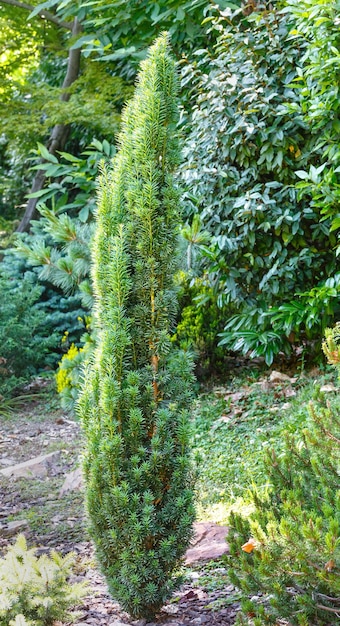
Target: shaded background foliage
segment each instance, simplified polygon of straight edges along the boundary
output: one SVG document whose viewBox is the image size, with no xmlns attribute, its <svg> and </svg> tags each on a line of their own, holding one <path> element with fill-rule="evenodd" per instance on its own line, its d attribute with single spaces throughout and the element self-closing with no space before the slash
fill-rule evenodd
<svg viewBox="0 0 340 626">
<path fill-rule="evenodd" d="M 65 149 L 76 155 L 95 138 L 113 140 L 118 130 L 119 116 L 123 105 L 130 93 L 138 64 L 145 55 L 147 47 L 158 33 L 168 28 L 171 32 L 174 51 L 179 58 L 207 39 L 207 28 L 202 21 L 209 7 L 208 0 L 192 0 L 183 3 L 179 0 L 151 2 L 134 0 L 128 3 L 117 0 L 109 4 L 99 1 L 85 4 L 52 0 L 36 5 L 30 16 L 27 9 L 8 5 L 5 0 L 0 3 L 1 39 L 2 48 L 6 51 L 1 70 L 3 80 L 0 97 L 3 112 L 0 127 L 4 149 L 2 180 L 3 204 L 23 204 L 29 178 L 16 194 L 7 180 L 8 161 L 22 172 L 27 153 L 36 146 L 36 141 L 46 142 L 55 123 L 71 125 Z M 67 70 L 69 49 L 83 48 L 79 76 L 67 90 L 69 98 L 61 102 L 61 86 Z M 75 38 L 71 36 L 67 27 L 75 18 L 80 25 L 82 32 Z M 15 219 L 19 212 L 14 211 L 7 216 Z M 228 4 L 227 0 L 220 0 L 221 7 Z M 56 21 L 51 23 L 50 16 Z"/>
<path fill-rule="evenodd" d="M 319 206 L 311 200 L 310 190 L 302 195 L 296 188 L 296 170 L 308 169 L 318 175 L 323 148 L 314 141 L 319 129 L 310 124 L 300 109 L 300 93 L 294 84 L 301 74 L 306 41 L 290 35 L 294 22 L 291 13 L 276 11 L 269 5 L 245 17 L 242 11 L 222 13 L 211 21 L 216 38 L 214 51 L 198 50 L 196 63 L 185 66 L 182 73 L 184 85 L 194 83 L 193 96 L 196 100 L 191 117 L 189 135 L 186 139 L 182 178 L 191 195 L 187 197 L 188 219 L 198 214 L 203 229 L 211 235 L 209 245 L 197 244 L 198 252 L 195 271 L 201 284 L 206 287 L 195 299 L 198 306 L 210 300 L 219 307 L 226 324 L 220 344 L 254 355 L 264 355 L 268 364 L 280 350 L 290 354 L 292 343 L 320 336 L 324 327 L 338 311 L 337 302 L 325 303 L 328 286 L 338 293 L 338 276 L 331 285 L 328 279 L 336 273 L 335 236 L 330 230 L 330 219 L 321 216 Z M 311 291 L 324 289 L 323 298 L 316 302 L 318 294 Z M 310 311 L 308 299 L 313 300 L 314 310 Z"/>
</svg>

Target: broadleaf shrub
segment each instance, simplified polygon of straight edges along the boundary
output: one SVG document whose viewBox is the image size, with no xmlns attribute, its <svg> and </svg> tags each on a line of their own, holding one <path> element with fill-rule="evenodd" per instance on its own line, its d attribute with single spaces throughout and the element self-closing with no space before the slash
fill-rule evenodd
<svg viewBox="0 0 340 626">
<path fill-rule="evenodd" d="M 337 236 L 330 230 L 331 223 L 308 193 L 301 195 L 295 187 L 297 179 L 295 171 L 317 169 L 322 149 L 317 147 L 315 140 L 317 130 L 308 123 L 300 110 L 300 92 L 296 86 L 307 42 L 290 35 L 295 23 L 293 15 L 279 10 L 270 3 L 262 3 L 247 17 L 243 11 L 222 11 L 211 23 L 217 35 L 214 53 L 204 50 L 198 51 L 196 64 L 183 66 L 183 84 L 192 84 L 192 92 L 196 102 L 192 110 L 191 129 L 186 143 L 182 176 L 190 191 L 186 204 L 189 222 L 198 213 L 203 227 L 212 236 L 208 244 L 196 244 L 196 262 L 194 266 L 199 282 L 210 290 L 211 297 L 222 310 L 227 325 L 221 335 L 221 344 L 254 356 L 263 355 L 269 365 L 278 352 L 290 353 L 293 343 L 320 337 L 322 331 L 337 313 L 338 304 L 333 292 L 317 298 L 313 290 L 328 289 L 327 279 L 336 275 L 337 262 L 334 250 Z M 312 298 L 316 314 L 312 317 L 307 311 L 301 315 L 300 305 L 306 308 Z M 335 276 L 333 288 L 338 296 L 338 281 Z"/>
<path fill-rule="evenodd" d="M 18 237 L 15 248 L 8 251 L 5 259 L 7 270 L 14 272 L 19 283 L 23 275 L 29 275 L 32 282 L 41 286 L 41 297 L 37 305 L 45 314 L 46 327 L 58 334 L 58 349 L 51 357 L 50 361 L 54 366 L 60 357 L 62 338 L 67 332 L 69 345 L 75 344 L 77 359 L 65 357 L 57 373 L 57 386 L 61 395 L 61 405 L 72 411 L 79 391 L 78 382 L 84 358 L 90 343 L 84 335 L 84 346 L 81 345 L 84 328 L 82 322 L 92 305 L 92 289 L 89 281 L 90 265 L 90 244 L 93 234 L 93 212 L 95 207 L 96 187 L 96 178 L 100 163 L 110 160 L 115 153 L 115 148 L 106 140 L 99 142 L 95 138 L 79 157 L 62 151 L 59 156 L 43 154 L 50 159 L 36 167 L 45 170 L 50 182 L 39 194 L 38 209 L 41 215 L 40 219 L 32 222 L 30 235 L 24 234 Z M 42 155 L 43 145 L 37 151 L 38 156 Z"/>
<path fill-rule="evenodd" d="M 295 108 L 313 131 L 312 153 L 320 155 L 317 167 L 310 166 L 296 172 L 299 179 L 297 187 L 301 196 L 311 197 L 311 206 L 319 212 L 325 222 L 331 221 L 331 230 L 337 232 L 340 226 L 339 214 L 340 186 L 339 172 L 340 164 L 339 135 L 340 127 L 339 116 L 340 106 L 338 73 L 339 69 L 340 40 L 339 33 L 339 0 L 330 0 L 326 3 L 322 0 L 289 0 L 285 10 L 292 15 L 295 21 L 293 35 L 297 44 L 304 47 L 303 62 L 297 83 L 300 97 L 299 106 Z"/>
</svg>

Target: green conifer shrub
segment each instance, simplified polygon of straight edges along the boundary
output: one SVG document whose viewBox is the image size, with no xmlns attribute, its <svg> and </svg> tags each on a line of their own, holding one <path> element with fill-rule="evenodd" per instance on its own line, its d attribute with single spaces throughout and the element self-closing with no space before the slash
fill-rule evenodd
<svg viewBox="0 0 340 626">
<path fill-rule="evenodd" d="M 42 289 L 27 276 L 18 281 L 10 275 L 7 275 L 0 270 L 0 296 L 1 300 L 0 315 L 0 396 L 6 397 L 18 392 L 21 386 L 45 367 L 51 366 L 51 354 L 58 344 L 58 337 L 53 328 L 46 326 L 46 318 L 43 311 L 39 306 L 39 299 Z"/>
<path fill-rule="evenodd" d="M 0 561 L 0 620 L 1 626 L 50 626 L 56 621 L 70 621 L 72 617 L 69 611 L 70 607 L 77 605 L 86 592 L 86 587 L 85 583 L 70 584 L 69 579 L 73 562 L 73 555 L 69 554 L 64 557 L 53 551 L 50 556 L 44 555 L 36 557 L 34 548 L 28 549 L 24 535 L 19 535 L 14 545 L 10 547 L 6 554 Z"/>
<path fill-rule="evenodd" d="M 333 626 L 340 623 L 340 501 L 339 483 L 340 463 L 340 422 L 339 418 L 340 400 L 336 395 L 329 399 L 317 389 L 314 399 L 306 409 L 309 413 L 305 429 L 299 434 L 286 433 L 283 451 L 279 453 L 272 450 L 267 453 L 266 464 L 271 490 L 264 495 L 254 492 L 255 511 L 248 520 L 236 515 L 231 516 L 231 527 L 228 539 L 230 546 L 231 577 L 233 582 L 244 591 L 243 616 L 239 623 L 257 626 L 265 624 L 288 624 L 294 626 Z M 323 349 L 335 354 L 332 343 L 338 339 L 330 336 L 331 330 Z M 249 600 L 249 595 L 263 593 L 262 602 Z"/>
<path fill-rule="evenodd" d="M 112 594 L 133 617 L 153 617 L 181 580 L 175 573 L 192 535 L 193 507 L 192 477 L 188 453 L 188 412 L 192 398 L 192 363 L 188 354 L 173 347 L 170 340 L 176 309 L 176 294 L 172 278 L 177 267 L 177 241 L 179 221 L 179 192 L 174 183 L 172 174 L 180 160 L 175 130 L 177 118 L 177 80 L 166 35 L 162 35 L 150 50 L 147 58 L 142 64 L 133 99 L 125 109 L 119 149 L 111 171 L 104 170 L 100 182 L 97 224 L 93 248 L 94 326 L 96 346 L 84 376 L 84 384 L 79 403 L 79 410 L 86 436 L 84 467 L 89 523 L 98 558 Z"/>
</svg>

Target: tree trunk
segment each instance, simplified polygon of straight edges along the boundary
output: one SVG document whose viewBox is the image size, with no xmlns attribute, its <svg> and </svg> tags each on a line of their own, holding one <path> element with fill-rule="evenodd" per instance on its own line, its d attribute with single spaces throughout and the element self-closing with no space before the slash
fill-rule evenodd
<svg viewBox="0 0 340 626">
<path fill-rule="evenodd" d="M 70 94 L 67 90 L 79 76 L 80 66 L 81 48 L 69 50 L 66 76 L 63 82 L 60 100 L 65 102 L 69 100 Z M 59 150 L 63 150 L 71 127 L 67 124 L 56 124 L 52 130 L 47 146 L 48 150 L 51 154 L 55 154 Z M 29 230 L 31 220 L 37 218 L 39 214 L 36 207 L 39 198 L 29 198 L 22 220 L 17 228 L 17 232 L 25 232 Z M 33 181 L 30 193 L 34 193 L 43 189 L 46 177 L 45 170 L 38 170 Z M 73 37 L 78 35 L 82 31 L 82 26 L 75 17 L 73 24 L 72 31 Z M 42 158 L 41 163 L 45 162 Z"/>
</svg>

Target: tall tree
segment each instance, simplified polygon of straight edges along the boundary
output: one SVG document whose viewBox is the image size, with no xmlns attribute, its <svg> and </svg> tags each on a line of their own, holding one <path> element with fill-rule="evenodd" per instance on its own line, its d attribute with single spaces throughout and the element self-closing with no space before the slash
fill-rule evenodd
<svg viewBox="0 0 340 626">
<path fill-rule="evenodd" d="M 7 4 L 36 14 L 42 19 L 47 20 L 59 28 L 65 29 L 70 31 L 73 41 L 80 33 L 82 29 L 80 22 L 75 16 L 72 21 L 68 21 L 61 19 L 54 13 L 45 9 L 34 6 L 18 0 L 1 0 L 1 4 Z M 70 97 L 69 89 L 79 75 L 80 67 L 80 48 L 74 48 L 70 47 L 68 53 L 68 58 L 65 76 L 61 88 L 61 93 L 60 97 L 61 101 L 68 101 Z M 69 130 L 69 124 L 56 124 L 52 129 L 48 143 L 48 150 L 51 155 L 64 148 Z M 36 210 L 37 196 L 29 198 L 24 215 L 18 227 L 18 232 L 23 232 L 27 230 L 30 222 L 37 214 Z M 35 176 L 32 184 L 31 193 L 35 193 L 43 188 L 46 175 L 44 170 L 38 170 Z"/>
<path fill-rule="evenodd" d="M 56 85 L 58 85 L 61 104 L 58 111 L 55 105 L 49 106 L 50 94 L 41 87 L 41 77 L 31 79 L 26 94 L 22 93 L 18 115 L 19 135 L 22 127 L 22 108 L 34 106 L 35 99 L 32 95 L 32 85 L 38 85 L 38 109 L 35 122 L 32 115 L 31 126 L 27 128 L 27 135 L 34 137 L 36 126 L 41 133 L 43 119 L 44 134 L 35 133 L 35 139 L 44 143 L 51 154 L 64 149 L 66 138 L 74 135 L 74 125 L 81 116 L 81 108 L 78 102 L 76 114 L 71 105 L 75 91 L 79 85 L 80 53 L 82 48 L 82 74 L 88 72 L 92 65 L 96 66 L 99 77 L 95 88 L 92 71 L 91 85 L 86 93 L 84 80 L 82 87 L 82 95 L 85 103 L 94 89 L 100 99 L 100 91 L 112 77 L 121 77 L 127 86 L 132 84 L 139 61 L 145 57 L 147 47 L 158 33 L 169 28 L 177 57 L 203 43 L 207 36 L 208 25 L 201 25 L 208 8 L 209 0 L 190 0 L 184 4 L 181 0 L 160 0 L 156 3 L 150 0 L 132 0 L 128 3 L 121 0 L 115 0 L 108 5 L 101 0 L 90 3 L 61 2 L 57 0 L 35 5 L 19 0 L 0 0 L 0 6 L 17 15 L 29 15 L 29 23 L 36 29 L 39 21 L 50 34 L 52 27 L 57 33 L 59 44 L 63 42 L 66 61 L 62 66 L 58 60 L 52 70 L 53 75 L 54 101 L 56 97 Z M 32 217 L 37 217 L 36 206 L 39 193 L 46 181 L 45 172 L 38 169 L 31 190 L 34 196 L 30 198 L 23 218 L 19 227 L 20 231 L 28 229 Z M 44 66 L 46 53 L 44 40 L 42 40 L 39 65 Z M 5 118 L 7 128 L 13 124 L 13 115 Z M 93 117 L 93 112 L 87 112 L 86 126 Z M 103 64 L 106 68 L 107 74 L 103 81 Z M 85 139 L 85 144 L 91 142 L 93 135 Z M 219 0 L 223 6 L 228 4 L 227 0 Z M 121 93 L 121 85 L 116 82 L 117 90 Z M 64 106 L 69 100 L 71 106 Z M 9 107 L 13 111 L 13 102 Z"/>
</svg>

